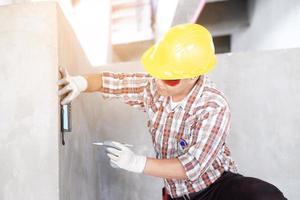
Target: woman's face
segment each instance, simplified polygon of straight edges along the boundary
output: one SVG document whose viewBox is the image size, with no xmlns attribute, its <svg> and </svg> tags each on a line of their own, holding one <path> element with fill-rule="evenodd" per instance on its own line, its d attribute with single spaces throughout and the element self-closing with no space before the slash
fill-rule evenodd
<svg viewBox="0 0 300 200">
<path fill-rule="evenodd" d="M 181 97 L 185 97 L 190 91 L 193 87 L 197 79 L 185 79 L 168 81 L 157 79 L 156 80 L 156 84 L 158 93 L 163 96 L 171 96 L 176 98 L 176 97 L 180 98 Z"/>
</svg>

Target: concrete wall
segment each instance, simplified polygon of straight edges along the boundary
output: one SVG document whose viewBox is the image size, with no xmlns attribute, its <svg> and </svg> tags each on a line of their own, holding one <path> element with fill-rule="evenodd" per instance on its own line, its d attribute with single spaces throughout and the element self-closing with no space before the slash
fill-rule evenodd
<svg viewBox="0 0 300 200">
<path fill-rule="evenodd" d="M 57 31 L 56 4 L 44 3 L 42 4 L 24 4 L 0 7 L 0 91 L 0 200 L 18 200 L 22 199 L 31 200 L 43 199 L 44 200 L 58 200 L 59 196 L 58 192 L 59 188 L 58 149 L 59 136 L 58 111 L 58 102 L 56 82 L 58 77 L 57 68 Z"/>
<path fill-rule="evenodd" d="M 263 50 L 290 48 L 300 47 L 300 22 L 299 24 L 300 16 L 300 1 L 296 0 L 250 0 L 248 5 L 249 13 L 249 17 L 250 25 L 232 35 L 232 52 Z"/>
<path fill-rule="evenodd" d="M 298 153 L 300 150 L 300 117 L 299 113 L 300 99 L 300 78 L 299 57 L 300 49 L 289 49 L 250 53 L 226 54 L 218 56 L 218 66 L 211 76 L 220 88 L 227 96 L 231 106 L 232 116 L 232 130 L 228 139 L 233 155 L 236 160 L 241 172 L 246 175 L 257 177 L 270 182 L 279 187 L 290 200 L 295 200 L 300 198 L 299 184 L 300 184 L 300 175 L 299 171 L 300 163 L 300 159 Z"/>
</svg>

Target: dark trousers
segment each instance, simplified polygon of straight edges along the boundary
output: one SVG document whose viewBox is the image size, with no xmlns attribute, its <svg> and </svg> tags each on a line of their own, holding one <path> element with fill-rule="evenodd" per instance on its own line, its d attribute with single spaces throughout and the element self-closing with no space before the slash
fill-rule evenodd
<svg viewBox="0 0 300 200">
<path fill-rule="evenodd" d="M 225 172 L 221 177 L 207 188 L 199 192 L 189 194 L 189 195 L 177 198 L 172 198 L 168 195 L 165 194 L 165 199 L 170 200 L 188 200 L 186 199 L 195 200 L 287 200 L 282 193 L 278 188 L 271 184 L 256 178 L 242 176 L 242 175 L 229 172 Z"/>
</svg>

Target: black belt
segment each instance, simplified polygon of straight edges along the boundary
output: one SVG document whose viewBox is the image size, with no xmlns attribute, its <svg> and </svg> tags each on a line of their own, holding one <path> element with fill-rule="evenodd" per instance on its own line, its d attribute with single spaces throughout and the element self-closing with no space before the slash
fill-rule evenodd
<svg viewBox="0 0 300 200">
<path fill-rule="evenodd" d="M 176 198 L 172 198 L 172 200 L 190 200 L 191 198 L 189 194 L 185 195 L 184 195 L 180 197 Z"/>
<path fill-rule="evenodd" d="M 201 193 L 204 191 L 202 189 L 201 191 L 192 193 L 186 194 L 182 196 L 174 198 L 171 199 L 173 200 L 189 200 L 193 199 Z"/>
</svg>

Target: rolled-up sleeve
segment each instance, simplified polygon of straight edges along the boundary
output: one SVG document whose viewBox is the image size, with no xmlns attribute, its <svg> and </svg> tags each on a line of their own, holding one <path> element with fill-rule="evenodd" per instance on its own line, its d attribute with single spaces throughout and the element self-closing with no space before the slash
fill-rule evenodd
<svg viewBox="0 0 300 200">
<path fill-rule="evenodd" d="M 226 137 L 229 131 L 230 123 L 230 112 L 228 106 L 220 106 L 204 114 L 203 113 L 196 123 L 194 131 L 192 134 L 197 136 L 196 143 L 189 148 L 187 152 L 178 157 L 186 172 L 186 174 L 189 180 L 193 181 L 199 178 L 203 174 L 216 158 L 220 152 L 223 145 Z"/>
<path fill-rule="evenodd" d="M 147 84 L 149 84 L 152 77 L 145 73 L 122 73 L 102 72 L 102 87 L 101 91 L 104 98 L 116 98 L 121 100 L 127 104 L 131 106 L 141 108 L 143 109 L 146 106 L 144 105 L 145 93 Z"/>
</svg>

